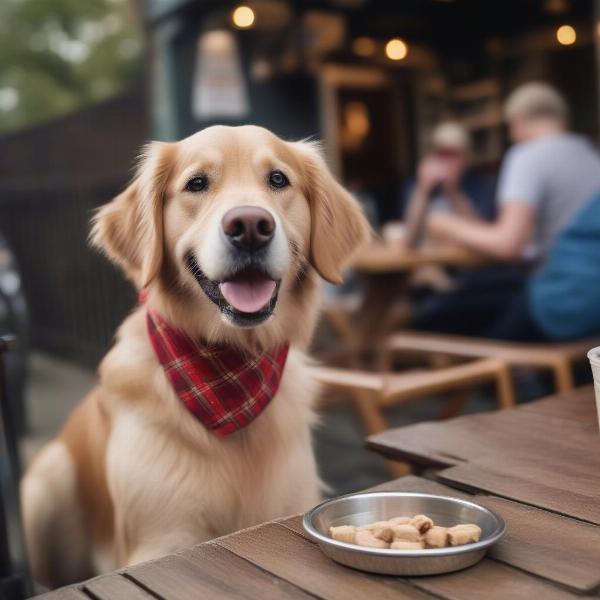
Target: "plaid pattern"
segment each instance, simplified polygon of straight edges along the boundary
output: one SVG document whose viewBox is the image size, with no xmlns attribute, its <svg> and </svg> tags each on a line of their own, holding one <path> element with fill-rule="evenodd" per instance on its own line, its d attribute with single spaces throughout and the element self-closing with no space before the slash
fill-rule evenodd
<svg viewBox="0 0 600 600">
<path fill-rule="evenodd" d="M 147 309 L 147 328 L 154 351 L 176 393 L 190 412 L 196 416 L 205 427 L 220 436 L 228 435 L 248 425 L 259 416 L 277 392 L 290 345 L 284 345 L 271 352 L 266 352 L 256 357 L 252 357 L 230 347 L 222 346 L 204 346 L 197 344 L 181 331 L 174 328 L 154 311 Z"/>
</svg>

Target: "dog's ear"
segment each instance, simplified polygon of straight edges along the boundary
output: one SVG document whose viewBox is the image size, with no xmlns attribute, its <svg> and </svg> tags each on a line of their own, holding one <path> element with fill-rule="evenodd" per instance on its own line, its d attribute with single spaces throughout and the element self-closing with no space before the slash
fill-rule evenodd
<svg viewBox="0 0 600 600">
<path fill-rule="evenodd" d="M 322 278 L 336 285 L 341 283 L 343 268 L 347 266 L 356 250 L 370 239 L 372 232 L 359 203 L 336 181 L 326 164 L 316 144 L 305 142 L 296 142 L 291 144 L 298 153 L 303 166 L 305 191 L 310 205 L 311 223 L 310 261 Z"/>
<path fill-rule="evenodd" d="M 163 207 L 165 194 L 172 162 L 173 144 L 151 142 L 144 150 L 135 176 L 130 185 L 110 202 L 99 209 L 94 216 L 90 238 L 92 245 L 102 250 L 112 261 L 121 266 L 130 279 L 140 287 L 145 287 L 160 273 L 163 257 Z"/>
</svg>

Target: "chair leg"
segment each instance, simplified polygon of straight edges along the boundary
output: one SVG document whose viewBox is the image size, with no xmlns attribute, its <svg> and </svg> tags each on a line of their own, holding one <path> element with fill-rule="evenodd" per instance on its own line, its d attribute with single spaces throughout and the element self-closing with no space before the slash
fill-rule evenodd
<svg viewBox="0 0 600 600">
<path fill-rule="evenodd" d="M 515 398 L 513 380 L 509 369 L 507 365 L 503 365 L 499 370 L 496 376 L 496 389 L 499 409 L 508 409 L 515 406 Z"/>
<path fill-rule="evenodd" d="M 574 388 L 574 383 L 572 369 L 568 360 L 564 359 L 559 359 L 556 363 L 553 369 L 554 371 L 556 390 L 561 393 L 568 392 Z"/>
<path fill-rule="evenodd" d="M 377 403 L 377 398 L 373 395 L 363 391 L 356 390 L 351 392 L 353 403 L 358 414 L 368 435 L 379 433 L 389 429 L 389 423 L 381 412 L 381 408 Z M 401 477 L 411 473 L 411 469 L 408 464 L 386 459 L 386 465 L 391 475 L 395 478 Z"/>
</svg>

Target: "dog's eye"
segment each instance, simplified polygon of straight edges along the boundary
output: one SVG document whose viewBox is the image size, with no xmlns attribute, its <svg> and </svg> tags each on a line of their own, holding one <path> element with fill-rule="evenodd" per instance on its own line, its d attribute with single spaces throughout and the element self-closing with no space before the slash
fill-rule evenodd
<svg viewBox="0 0 600 600">
<path fill-rule="evenodd" d="M 189 180 L 185 186 L 185 190 L 191 192 L 198 192 L 206 190 L 208 186 L 208 178 L 204 176 L 196 176 Z"/>
<path fill-rule="evenodd" d="M 285 187 L 289 185 L 289 181 L 287 177 L 279 170 L 275 170 L 270 173 L 268 178 L 268 182 L 271 187 L 279 189 Z"/>
</svg>

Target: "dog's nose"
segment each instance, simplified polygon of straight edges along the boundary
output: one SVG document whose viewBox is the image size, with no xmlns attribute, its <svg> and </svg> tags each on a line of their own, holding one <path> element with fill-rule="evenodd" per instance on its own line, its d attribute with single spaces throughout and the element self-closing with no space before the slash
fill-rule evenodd
<svg viewBox="0 0 600 600">
<path fill-rule="evenodd" d="M 229 210 L 224 216 L 222 220 L 222 227 L 225 234 L 231 243 L 238 248 L 248 250 L 253 250 L 258 249 L 264 246 L 273 238 L 276 225 L 273 216 L 265 209 L 255 206 L 241 206 Z"/>
</svg>

